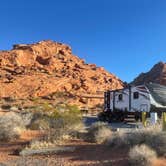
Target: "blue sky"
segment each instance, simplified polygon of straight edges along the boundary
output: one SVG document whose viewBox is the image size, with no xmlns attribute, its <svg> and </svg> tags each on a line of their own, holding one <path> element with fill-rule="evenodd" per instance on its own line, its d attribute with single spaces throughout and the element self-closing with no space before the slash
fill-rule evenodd
<svg viewBox="0 0 166 166">
<path fill-rule="evenodd" d="M 89 63 L 95 63 L 99 66 L 103 66 L 110 72 L 115 74 L 124 81 L 130 82 L 141 72 L 145 72 L 151 68 L 156 63 L 160 61 L 165 61 L 166 49 L 166 0 L 0 0 L 0 49 L 2 50 L 11 49 L 12 45 L 16 43 L 31 43 L 46 39 L 67 43 L 72 46 L 73 53 L 84 59 Z"/>
</svg>

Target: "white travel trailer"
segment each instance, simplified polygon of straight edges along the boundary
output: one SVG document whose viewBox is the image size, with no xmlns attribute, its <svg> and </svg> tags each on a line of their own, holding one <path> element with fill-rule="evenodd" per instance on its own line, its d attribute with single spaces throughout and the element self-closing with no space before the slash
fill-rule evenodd
<svg viewBox="0 0 166 166">
<path fill-rule="evenodd" d="M 158 84 L 152 83 L 147 84 L 138 86 L 129 86 L 123 89 L 108 91 L 104 93 L 104 112 L 98 117 L 102 120 L 113 121 L 111 120 L 122 121 L 129 115 L 134 115 L 135 119 L 137 120 L 141 119 L 141 113 L 143 112 L 147 112 L 147 116 L 148 116 L 150 112 L 157 112 L 159 116 L 161 116 L 161 112 L 166 110 L 166 86 L 163 86 Z"/>
</svg>

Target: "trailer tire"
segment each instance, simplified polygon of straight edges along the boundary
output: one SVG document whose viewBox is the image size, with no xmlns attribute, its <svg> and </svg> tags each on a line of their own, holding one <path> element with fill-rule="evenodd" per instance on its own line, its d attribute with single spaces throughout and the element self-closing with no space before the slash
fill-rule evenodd
<svg viewBox="0 0 166 166">
<path fill-rule="evenodd" d="M 135 119 L 137 123 L 138 122 L 140 118 L 138 115 L 135 115 Z"/>
<path fill-rule="evenodd" d="M 105 112 L 101 112 L 98 114 L 98 118 L 100 122 L 101 121 L 105 122 L 106 120 L 106 116 Z"/>
<path fill-rule="evenodd" d="M 125 119 L 124 115 L 120 117 L 120 121 L 123 122 L 124 122 Z"/>
</svg>

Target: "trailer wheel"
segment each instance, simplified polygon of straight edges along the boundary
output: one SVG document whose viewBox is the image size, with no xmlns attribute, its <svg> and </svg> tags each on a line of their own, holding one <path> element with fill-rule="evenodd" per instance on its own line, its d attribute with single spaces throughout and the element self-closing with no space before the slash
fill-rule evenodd
<svg viewBox="0 0 166 166">
<path fill-rule="evenodd" d="M 101 112 L 98 114 L 98 118 L 100 122 L 101 121 L 105 122 L 106 120 L 106 116 L 105 112 Z"/>
<path fill-rule="evenodd" d="M 123 112 L 121 111 L 117 112 L 116 112 L 115 116 L 115 120 L 118 122 L 123 122 L 125 118 L 125 116 Z"/>
<path fill-rule="evenodd" d="M 120 118 L 120 121 L 123 122 L 124 122 L 125 118 L 123 114 Z"/>
<path fill-rule="evenodd" d="M 135 115 L 135 120 L 138 122 L 140 118 L 138 115 Z"/>
</svg>

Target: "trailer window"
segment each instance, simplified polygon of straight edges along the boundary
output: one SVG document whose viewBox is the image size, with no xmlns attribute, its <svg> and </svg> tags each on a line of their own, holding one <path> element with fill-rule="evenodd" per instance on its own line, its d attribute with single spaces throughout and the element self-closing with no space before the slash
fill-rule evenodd
<svg viewBox="0 0 166 166">
<path fill-rule="evenodd" d="M 123 99 L 123 95 L 121 94 L 120 93 L 118 97 L 119 101 L 122 101 Z"/>
<path fill-rule="evenodd" d="M 136 99 L 140 98 L 139 97 L 139 92 L 134 92 L 133 94 L 133 98 Z"/>
</svg>

